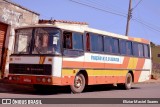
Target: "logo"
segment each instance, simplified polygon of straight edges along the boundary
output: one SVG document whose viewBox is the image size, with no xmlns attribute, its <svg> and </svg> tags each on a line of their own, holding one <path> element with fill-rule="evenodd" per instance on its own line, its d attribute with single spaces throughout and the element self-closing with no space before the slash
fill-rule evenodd
<svg viewBox="0 0 160 107">
<path fill-rule="evenodd" d="M 23 81 L 25 82 L 29 82 L 30 84 L 31 80 L 32 79 L 27 78 L 24 78 Z"/>
<path fill-rule="evenodd" d="M 2 99 L 2 104 L 11 104 L 11 99 Z"/>
<path fill-rule="evenodd" d="M 39 98 L 39 100 L 35 99 L 23 99 L 25 98 L 19 99 L 20 98 L 16 99 L 17 98 L 13 99 L 12 98 L 10 99 L 2 99 L 2 104 L 42 104 L 42 102 Z"/>
</svg>

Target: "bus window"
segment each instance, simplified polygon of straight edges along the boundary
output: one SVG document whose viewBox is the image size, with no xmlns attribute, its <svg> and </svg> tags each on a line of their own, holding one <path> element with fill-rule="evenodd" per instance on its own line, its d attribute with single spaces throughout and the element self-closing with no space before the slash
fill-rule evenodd
<svg viewBox="0 0 160 107">
<path fill-rule="evenodd" d="M 120 51 L 122 55 L 126 55 L 126 40 L 120 40 Z"/>
<path fill-rule="evenodd" d="M 80 33 L 73 33 L 73 49 L 78 50 L 83 50 L 83 35 Z"/>
<path fill-rule="evenodd" d="M 34 45 L 33 52 L 31 53 L 36 54 L 60 54 L 60 37 L 59 39 L 60 35 L 59 37 L 60 33 L 59 30 L 55 29 L 47 28 L 36 28 L 35 30 L 34 41 Z"/>
<path fill-rule="evenodd" d="M 91 48 L 93 52 L 103 52 L 103 36 L 102 36 L 95 34 L 91 34 Z"/>
<path fill-rule="evenodd" d="M 144 57 L 143 45 L 139 43 L 135 43 L 134 41 L 133 46 L 133 55 L 137 57 Z"/>
<path fill-rule="evenodd" d="M 111 43 L 112 49 L 112 53 L 116 54 L 120 53 L 119 52 L 118 39 L 114 38 L 112 38 Z"/>
<path fill-rule="evenodd" d="M 143 45 L 139 43 L 138 46 L 139 57 L 144 57 Z"/>
<path fill-rule="evenodd" d="M 132 55 L 132 42 L 131 41 L 127 41 L 126 44 L 126 49 L 127 47 L 126 51 L 127 55 Z"/>
<path fill-rule="evenodd" d="M 111 39 L 113 38 L 108 37 L 104 37 L 104 52 L 108 53 L 112 52 Z"/>
<path fill-rule="evenodd" d="M 32 36 L 32 29 L 28 28 L 30 29 L 21 29 L 16 31 L 15 48 L 14 53 L 17 54 L 21 53 L 22 54 L 29 54 L 30 49 L 29 48 L 31 42 Z"/>
<path fill-rule="evenodd" d="M 68 49 L 72 49 L 72 32 L 65 32 L 63 33 L 64 43 L 64 48 Z"/>
<path fill-rule="evenodd" d="M 138 49 L 138 43 L 133 42 L 133 55 L 138 57 L 139 56 Z"/>
<path fill-rule="evenodd" d="M 144 57 L 148 58 L 149 56 L 149 46 L 148 45 L 144 45 Z"/>
</svg>

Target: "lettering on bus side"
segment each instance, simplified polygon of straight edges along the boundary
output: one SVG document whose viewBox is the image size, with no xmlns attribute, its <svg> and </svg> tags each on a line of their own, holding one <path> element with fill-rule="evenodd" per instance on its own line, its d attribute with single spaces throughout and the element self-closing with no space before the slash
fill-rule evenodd
<svg viewBox="0 0 160 107">
<path fill-rule="evenodd" d="M 97 61 L 101 61 L 112 62 L 120 62 L 120 58 L 115 57 L 103 56 L 97 56 L 91 55 L 91 60 Z"/>
</svg>

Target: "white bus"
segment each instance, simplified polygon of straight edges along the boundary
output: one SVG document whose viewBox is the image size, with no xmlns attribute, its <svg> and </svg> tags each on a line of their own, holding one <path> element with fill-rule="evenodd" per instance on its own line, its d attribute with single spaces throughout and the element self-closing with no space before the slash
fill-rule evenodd
<svg viewBox="0 0 160 107">
<path fill-rule="evenodd" d="M 9 82 L 19 84 L 32 84 L 36 89 L 40 89 L 42 85 L 55 85 L 64 86 L 69 85 L 73 93 L 79 93 L 83 91 L 86 85 L 105 84 L 117 84 L 118 86 L 122 86 L 126 89 L 130 89 L 132 83 L 138 82 L 142 82 L 150 79 L 151 73 L 151 59 L 150 42 L 147 40 L 139 38 L 135 38 L 112 33 L 91 28 L 90 29 L 86 23 L 75 22 L 59 21 L 55 20 L 53 21 L 41 20 L 41 23 L 37 25 L 23 27 L 15 29 L 15 38 L 14 53 L 10 56 L 9 71 L 9 77 L 8 75 Z"/>
</svg>

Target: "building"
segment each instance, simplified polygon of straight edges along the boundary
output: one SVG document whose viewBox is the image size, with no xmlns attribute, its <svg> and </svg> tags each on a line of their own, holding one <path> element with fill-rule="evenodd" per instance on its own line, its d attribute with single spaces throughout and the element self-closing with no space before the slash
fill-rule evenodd
<svg viewBox="0 0 160 107">
<path fill-rule="evenodd" d="M 9 55 L 13 52 L 14 34 L 14 29 L 17 27 L 33 24 L 37 24 L 39 19 L 39 14 L 26 8 L 15 3 L 10 1 L 11 0 L 0 0 L 0 62 L 1 76 L 4 77 L 8 74 L 7 73 L 9 66 L 8 61 L 9 63 Z M 5 70 L 5 74 L 4 72 Z"/>
<path fill-rule="evenodd" d="M 152 73 L 156 73 L 155 74 L 160 76 L 160 46 L 156 45 L 153 43 L 151 43 L 151 47 L 152 59 L 153 66 L 152 67 Z"/>
</svg>

